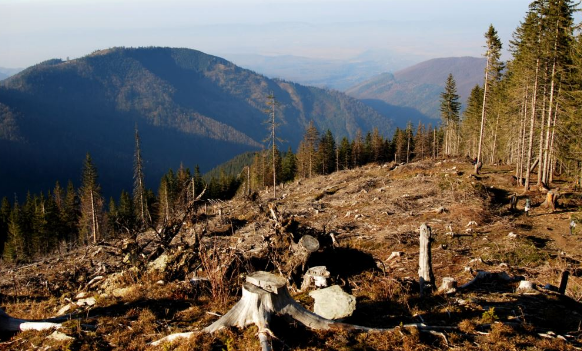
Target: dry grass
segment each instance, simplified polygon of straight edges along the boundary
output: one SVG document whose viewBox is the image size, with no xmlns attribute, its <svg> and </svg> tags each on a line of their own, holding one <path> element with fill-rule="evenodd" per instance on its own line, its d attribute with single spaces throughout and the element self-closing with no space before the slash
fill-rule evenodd
<svg viewBox="0 0 582 351">
<path fill-rule="evenodd" d="M 375 165 L 294 182 L 281 190 L 285 197 L 276 201 L 280 211 L 296 219 L 298 234 L 334 233 L 340 246 L 327 252 L 330 267 L 355 267 L 370 259 L 371 263 L 353 271 L 332 271 L 332 281 L 357 297 L 358 309 L 346 322 L 376 327 L 393 328 L 401 324 L 422 322 L 432 325 L 457 328 L 444 331 L 445 338 L 411 329 L 397 328 L 392 332 L 371 333 L 316 331 L 278 319 L 273 321 L 272 329 L 279 339 L 272 342 L 276 350 L 501 350 L 571 350 L 582 345 L 579 323 L 582 318 L 582 282 L 578 268 L 582 258 L 582 246 L 577 237 L 565 236 L 570 218 L 578 218 L 579 196 L 570 196 L 561 209 L 553 214 L 535 206 L 530 217 L 507 210 L 504 195 L 517 191 L 506 181 L 508 169 L 487 168 L 480 178 L 471 177 L 471 164 L 450 160 L 441 162 L 428 161 L 399 166 L 391 172 L 388 166 Z M 66 323 L 62 331 L 76 339 L 72 342 L 56 342 L 46 338 L 49 332 L 28 332 L 2 338 L 1 350 L 45 349 L 50 350 L 141 350 L 150 348 L 149 343 L 171 333 L 203 329 L 219 317 L 206 312 L 225 313 L 239 298 L 241 284 L 247 271 L 274 268 L 263 261 L 247 261 L 238 253 L 258 247 L 274 230 L 259 204 L 267 204 L 270 194 L 262 193 L 257 203 L 239 199 L 223 203 L 223 219 L 210 213 L 190 229 L 200 233 L 207 229 L 200 256 L 178 259 L 170 274 L 129 268 L 107 250 L 88 249 L 26 267 L 0 266 L 0 303 L 10 315 L 27 318 L 44 318 L 52 315 L 82 290 L 97 298 L 97 306 L 76 308 L 82 317 Z M 504 271 L 513 276 L 522 276 L 542 287 L 546 284 L 558 285 L 560 273 L 566 269 L 572 272 L 566 298 L 554 294 L 522 295 L 514 293 L 517 283 L 487 282 L 453 295 L 436 295 L 420 299 L 416 282 L 418 262 L 418 228 L 422 222 L 429 223 L 433 233 L 433 265 L 438 284 L 444 276 L 454 277 L 460 285 L 474 278 L 468 270 Z M 212 335 L 196 332 L 190 339 L 160 346 L 159 350 L 258 350 L 257 328 L 250 327 L 243 330 L 224 330 Z M 86 285 L 95 275 L 90 268 L 102 263 L 100 274 L 108 277 L 109 289 L 99 285 L 86 289 Z M 209 278 L 208 285 L 192 286 L 188 280 L 193 274 Z M 549 330 L 559 335 L 572 335 L 566 340 L 542 338 L 538 334 Z M 294 297 L 310 309 L 314 302 L 305 292 Z M 343 261 L 332 253 L 342 251 L 359 254 Z M 192 241 L 190 230 L 175 241 L 180 244 Z M 537 205 L 543 196 L 531 191 L 529 195 Z M 122 297 L 112 296 L 112 290 L 127 288 Z M 387 260 L 393 251 L 403 252 L 400 257 Z M 507 238 L 509 231 L 517 233 L 517 238 Z"/>
</svg>

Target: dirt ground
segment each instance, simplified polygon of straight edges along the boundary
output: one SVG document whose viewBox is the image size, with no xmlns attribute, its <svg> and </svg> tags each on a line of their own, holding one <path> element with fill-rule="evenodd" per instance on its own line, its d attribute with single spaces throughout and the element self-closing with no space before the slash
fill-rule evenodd
<svg viewBox="0 0 582 351">
<path fill-rule="evenodd" d="M 2 335 L 0 350 L 128 350 L 157 349 L 149 344 L 171 333 L 201 330 L 229 310 L 239 298 L 244 275 L 261 269 L 286 276 L 293 297 L 309 309 L 314 302 L 305 292 L 300 292 L 301 274 L 309 267 L 325 265 L 331 273 L 330 281 L 357 298 L 357 310 L 343 322 L 376 328 L 396 328 L 385 332 L 316 331 L 276 317 L 272 325 L 274 350 L 431 350 L 446 349 L 469 350 L 573 350 L 582 347 L 582 282 L 580 264 L 582 257 L 581 194 L 559 177 L 554 184 L 561 194 L 556 211 L 541 206 L 546 194 L 534 187 L 526 193 L 514 183 L 511 167 L 485 166 L 481 175 L 473 175 L 470 162 L 452 159 L 405 164 L 374 165 L 296 181 L 279 189 L 276 201 L 265 190 L 254 199 L 241 197 L 200 207 L 194 219 L 186 225 L 158 269 L 128 252 L 120 240 L 109 240 L 101 244 L 53 256 L 25 266 L 0 265 L 0 305 L 12 317 L 34 319 L 70 314 L 60 331 L 71 339 L 55 340 L 51 331 L 33 331 Z M 157 347 L 166 350 L 260 350 L 255 328 L 222 330 L 212 335 L 197 332 L 193 337 Z M 432 229 L 432 263 L 436 281 L 433 295 L 420 297 L 418 283 L 419 227 L 424 222 Z M 299 266 L 285 245 L 292 246 L 305 234 L 318 238 L 322 246 Z M 449 294 L 436 291 L 444 277 L 453 277 L 459 287 L 473 280 L 479 271 L 497 273 Z M 570 273 L 565 296 L 556 292 L 563 271 Z M 523 279 L 535 284 L 535 290 L 519 293 L 516 288 Z M 412 322 L 434 327 L 432 331 L 403 327 Z M 518 197 L 517 209 L 509 209 L 511 195 Z M 527 216 L 523 209 L 528 197 L 533 207 Z M 274 220 L 268 203 L 275 204 L 278 222 Z M 81 302 L 88 297 L 95 298 L 92 306 Z M 138 237 L 138 243 L 146 241 L 151 232 Z M 195 277 L 209 279 L 194 283 L 190 280 Z M 191 250 L 200 243 L 200 254 Z M 570 222 L 578 224 L 570 234 Z"/>
</svg>

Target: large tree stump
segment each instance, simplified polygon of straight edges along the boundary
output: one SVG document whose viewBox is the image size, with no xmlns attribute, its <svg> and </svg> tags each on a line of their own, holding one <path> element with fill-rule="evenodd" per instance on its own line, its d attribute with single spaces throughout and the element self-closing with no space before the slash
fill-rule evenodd
<svg viewBox="0 0 582 351">
<path fill-rule="evenodd" d="M 422 297 L 426 291 L 433 288 L 435 284 L 435 278 L 432 270 L 431 249 L 431 232 L 430 227 L 423 223 L 420 228 L 420 244 L 419 267 L 419 272 L 420 294 Z"/>
<path fill-rule="evenodd" d="M 556 209 L 557 198 L 558 198 L 560 194 L 559 195 L 558 189 L 553 189 L 555 190 L 550 190 L 546 195 L 546 200 L 543 202 L 541 206 L 548 208 L 550 208 L 551 212 L 555 211 Z"/>
<path fill-rule="evenodd" d="M 243 286 L 241 299 L 223 316 L 209 326 L 203 329 L 202 332 L 212 333 L 223 328 L 234 327 L 243 328 L 253 324 L 257 326 L 259 330 L 258 334 L 263 351 L 272 350 L 270 339 L 272 333 L 269 328 L 269 324 L 274 314 L 281 315 L 291 318 L 312 329 L 321 330 L 356 330 L 366 332 L 394 331 L 396 328 L 372 328 L 338 322 L 324 318 L 307 310 L 291 297 L 286 285 L 286 279 L 267 272 L 259 271 L 248 275 Z M 190 337 L 194 332 L 172 334 L 152 343 L 154 346 L 173 341 L 177 339 Z M 416 328 L 421 331 L 449 330 L 457 327 L 434 327 L 416 323 L 401 325 L 406 328 Z"/>
</svg>

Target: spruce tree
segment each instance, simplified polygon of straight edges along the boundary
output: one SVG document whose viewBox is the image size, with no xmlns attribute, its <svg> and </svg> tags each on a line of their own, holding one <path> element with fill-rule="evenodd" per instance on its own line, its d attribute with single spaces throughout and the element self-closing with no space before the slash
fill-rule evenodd
<svg viewBox="0 0 582 351">
<path fill-rule="evenodd" d="M 82 178 L 82 184 L 79 190 L 79 194 L 81 213 L 79 220 L 79 225 L 80 233 L 85 243 L 96 243 L 98 239 L 102 236 L 103 202 L 100 185 L 98 183 L 98 176 L 96 168 L 89 153 L 87 152 L 83 167 Z"/>
<path fill-rule="evenodd" d="M 146 196 L 145 180 L 143 166 L 143 162 L 141 154 L 140 139 L 138 130 L 136 124 L 135 131 L 135 143 L 134 166 L 134 173 L 133 178 L 134 182 L 133 191 L 133 195 L 134 207 L 136 212 L 137 218 L 138 229 L 143 230 L 149 226 L 151 218 L 148 207 Z"/>
<path fill-rule="evenodd" d="M 488 101 L 488 92 L 491 88 L 491 85 L 495 83 L 499 78 L 504 64 L 500 61 L 502 44 L 494 27 L 491 24 L 485 36 L 486 42 L 486 54 L 485 54 L 487 61 L 485 71 L 483 94 L 483 101 L 481 117 L 481 123 L 477 156 L 477 163 L 475 166 L 475 173 L 478 173 L 480 164 L 482 164 L 482 147 L 487 113 Z"/>
<path fill-rule="evenodd" d="M 6 197 L 4 197 L 1 202 L 0 207 L 0 258 L 3 254 L 4 246 L 8 237 L 8 226 L 10 218 L 11 211 L 12 211 L 10 203 Z"/>
<path fill-rule="evenodd" d="M 456 154 L 457 150 L 457 139 L 458 133 L 459 117 L 461 106 L 457 92 L 456 83 L 452 74 L 450 73 L 445 84 L 445 88 L 441 95 L 440 108 L 441 118 L 445 133 L 444 142 L 445 142 L 444 149 L 444 154 L 449 155 Z"/>
</svg>

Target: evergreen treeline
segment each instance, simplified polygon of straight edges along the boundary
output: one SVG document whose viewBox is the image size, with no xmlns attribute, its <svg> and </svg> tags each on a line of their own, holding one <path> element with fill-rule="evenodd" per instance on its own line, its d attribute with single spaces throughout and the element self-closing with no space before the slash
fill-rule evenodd
<svg viewBox="0 0 582 351">
<path fill-rule="evenodd" d="M 105 238 L 138 233 L 152 225 L 163 223 L 206 189 L 201 199 L 230 199 L 239 192 L 246 194 L 273 185 L 273 179 L 278 184 L 292 181 L 297 178 L 326 174 L 363 165 L 370 162 L 405 161 L 435 156 L 441 153 L 442 132 L 420 124 L 415 133 L 410 123 L 405 130 L 397 129 L 391 141 L 375 130 L 364 135 L 359 131 L 352 142 L 345 137 L 337 142 L 331 131 L 320 133 L 312 122 L 306 130 L 297 154 L 290 149 L 281 153 L 277 148 L 249 154 L 244 154 L 203 177 L 197 165 L 193 171 L 183 166 L 175 171 L 171 169 L 161 178 L 156 194 L 150 189 L 146 189 L 143 183 L 144 172 L 140 150 L 139 133 L 135 134 L 134 187 L 131 193 L 123 190 L 118 199 L 110 198 L 106 209 L 98 178 L 98 171 L 89 153 L 83 162 L 82 185 L 76 190 L 70 181 L 65 189 L 57 182 L 53 190 L 35 195 L 29 194 L 22 205 L 16 198 L 13 203 L 3 197 L 0 208 L 0 253 L 3 259 L 10 262 L 24 262 L 52 252 L 66 250 L 74 246 L 95 243 Z M 273 177 L 273 163 L 276 173 Z"/>
<path fill-rule="evenodd" d="M 515 175 L 526 191 L 532 183 L 550 185 L 554 175 L 561 172 L 581 178 L 582 171 L 580 107 L 582 100 L 582 34 L 576 31 L 573 15 L 577 5 L 571 0 L 536 0 L 531 3 L 524 19 L 514 33 L 509 45 L 512 56 L 508 62 L 500 61 L 501 42 L 494 27 L 490 26 L 485 35 L 485 55 L 487 63 L 483 85 L 474 88 L 468 100 L 466 108 L 461 118 L 448 118 L 441 107 L 447 132 L 446 141 L 451 144 L 446 153 L 467 155 L 483 163 L 501 163 L 515 165 Z"/>
</svg>

